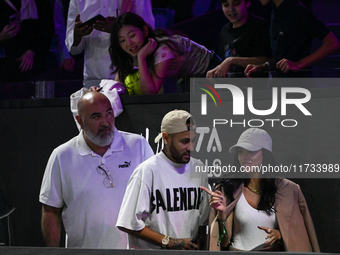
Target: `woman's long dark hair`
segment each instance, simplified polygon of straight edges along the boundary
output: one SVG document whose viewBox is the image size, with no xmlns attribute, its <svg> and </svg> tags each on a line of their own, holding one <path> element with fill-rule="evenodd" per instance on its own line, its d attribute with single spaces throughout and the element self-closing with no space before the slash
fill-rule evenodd
<svg viewBox="0 0 340 255">
<path fill-rule="evenodd" d="M 171 33 L 165 30 L 161 29 L 153 30 L 139 15 L 129 12 L 127 12 L 122 15 L 118 17 L 116 21 L 114 22 L 110 40 L 111 41 L 109 49 L 109 52 L 111 60 L 111 64 L 110 68 L 113 69 L 113 74 L 118 73 L 120 81 L 123 82 L 128 74 L 134 73 L 134 66 L 133 62 L 134 60 L 132 56 L 123 50 L 119 43 L 118 34 L 121 28 L 125 25 L 129 25 L 137 28 L 144 32 L 146 26 L 148 30 L 148 34 L 144 44 L 148 43 L 148 38 L 152 38 L 155 39 L 155 37 L 171 35 Z M 154 73 L 154 54 L 152 53 L 146 58 L 148 69 Z M 159 46 L 158 44 L 155 50 L 156 51 Z"/>
<path fill-rule="evenodd" d="M 277 178 L 261 178 L 261 191 L 260 200 L 258 204 L 257 209 L 263 211 L 269 215 L 275 212 L 273 206 L 275 202 L 275 196 L 277 192 Z M 243 183 L 245 187 L 249 184 L 250 178 L 227 178 L 216 184 L 216 188 L 223 191 L 227 197 L 230 202 L 234 200 L 233 194 L 236 189 Z M 269 150 L 262 149 L 262 153 L 263 157 L 262 165 L 269 165 L 274 166 L 276 165 L 275 160 L 272 154 Z M 235 151 L 234 158 L 234 164 L 239 170 L 241 166 L 238 158 L 238 150 Z"/>
</svg>

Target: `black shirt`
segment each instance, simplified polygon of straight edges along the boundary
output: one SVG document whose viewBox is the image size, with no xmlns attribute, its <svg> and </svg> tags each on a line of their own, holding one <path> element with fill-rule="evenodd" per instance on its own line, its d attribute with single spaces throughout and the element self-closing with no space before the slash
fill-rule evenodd
<svg viewBox="0 0 340 255">
<path fill-rule="evenodd" d="M 269 27 L 266 21 L 263 19 L 249 14 L 247 22 L 241 26 L 237 28 L 233 28 L 231 23 L 226 24 L 222 29 L 221 34 L 224 55 L 224 59 L 225 58 L 233 56 L 244 57 L 257 57 L 262 56 L 270 58 L 272 57 L 271 53 L 269 35 Z M 243 72 L 244 68 L 234 66 L 231 71 Z"/>
<path fill-rule="evenodd" d="M 309 9 L 308 9 L 297 0 L 284 0 L 278 7 L 273 9 L 271 19 L 270 40 L 273 56 L 276 63 L 282 59 L 285 58 L 291 61 L 296 62 L 304 58 L 310 54 L 313 37 L 317 39 L 322 40 L 328 35 L 329 31 L 324 24 L 315 17 Z"/>
</svg>

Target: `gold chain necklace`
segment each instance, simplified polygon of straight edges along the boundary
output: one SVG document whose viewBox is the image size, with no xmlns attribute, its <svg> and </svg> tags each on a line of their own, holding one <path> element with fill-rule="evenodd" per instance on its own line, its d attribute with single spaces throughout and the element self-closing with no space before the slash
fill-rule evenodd
<svg viewBox="0 0 340 255">
<path fill-rule="evenodd" d="M 260 194 L 263 192 L 261 190 L 257 190 L 252 188 L 248 186 L 246 187 L 252 192 L 256 194 Z"/>
</svg>

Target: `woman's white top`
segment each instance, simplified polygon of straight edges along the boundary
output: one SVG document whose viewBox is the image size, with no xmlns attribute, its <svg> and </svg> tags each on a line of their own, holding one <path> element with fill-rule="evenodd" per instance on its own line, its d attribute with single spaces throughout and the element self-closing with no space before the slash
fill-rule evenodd
<svg viewBox="0 0 340 255">
<path fill-rule="evenodd" d="M 247 201 L 243 193 L 242 194 L 234 209 L 233 232 L 233 239 L 232 246 L 237 249 L 249 251 L 262 244 L 266 241 L 266 236 L 268 235 L 265 231 L 258 228 L 258 226 L 262 226 L 271 228 L 278 229 L 277 224 L 275 213 L 269 216 L 263 211 L 260 211 L 252 207 Z"/>
</svg>

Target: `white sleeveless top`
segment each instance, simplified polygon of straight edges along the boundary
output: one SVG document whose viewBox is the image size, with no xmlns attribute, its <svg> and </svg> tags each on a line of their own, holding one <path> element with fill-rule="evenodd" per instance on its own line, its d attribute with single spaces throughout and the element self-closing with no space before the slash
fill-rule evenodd
<svg viewBox="0 0 340 255">
<path fill-rule="evenodd" d="M 249 251 L 262 244 L 266 241 L 266 236 L 268 235 L 265 231 L 258 228 L 258 226 L 262 226 L 271 228 L 278 229 L 277 221 L 275 213 L 269 216 L 264 212 L 253 208 L 247 201 L 243 193 L 242 194 L 234 209 L 233 237 L 232 246 L 237 249 Z"/>
</svg>

